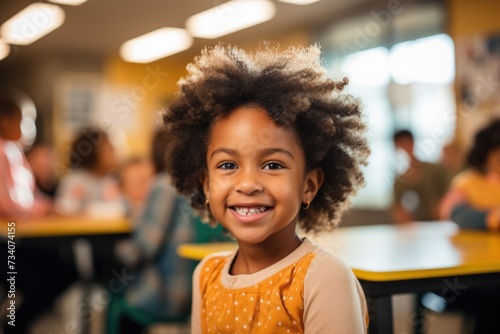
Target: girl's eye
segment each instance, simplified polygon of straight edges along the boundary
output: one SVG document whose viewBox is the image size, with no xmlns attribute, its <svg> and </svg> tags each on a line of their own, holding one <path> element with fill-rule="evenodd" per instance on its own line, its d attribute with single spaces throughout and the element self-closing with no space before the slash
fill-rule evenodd
<svg viewBox="0 0 500 334">
<path fill-rule="evenodd" d="M 220 164 L 216 167 L 218 168 L 223 169 L 236 169 L 237 167 L 234 163 L 228 162 L 224 162 Z"/>
<path fill-rule="evenodd" d="M 264 165 L 264 169 L 274 170 L 275 169 L 282 169 L 284 166 L 281 164 L 277 162 L 270 162 Z"/>
</svg>

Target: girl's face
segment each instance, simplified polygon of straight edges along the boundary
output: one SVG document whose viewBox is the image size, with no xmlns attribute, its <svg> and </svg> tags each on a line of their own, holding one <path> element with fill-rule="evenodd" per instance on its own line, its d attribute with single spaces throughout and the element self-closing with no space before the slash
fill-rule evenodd
<svg viewBox="0 0 500 334">
<path fill-rule="evenodd" d="M 268 115 L 262 107 L 254 106 L 242 106 L 216 121 L 213 127 L 207 150 L 207 174 L 202 176 L 204 191 L 213 215 L 240 243 L 257 244 L 276 237 L 290 238 L 290 234 L 295 235 L 295 228 L 301 204 L 313 199 L 322 182 L 323 173 L 320 168 L 306 173 L 305 158 L 294 130 L 284 127 L 279 127 Z"/>
</svg>

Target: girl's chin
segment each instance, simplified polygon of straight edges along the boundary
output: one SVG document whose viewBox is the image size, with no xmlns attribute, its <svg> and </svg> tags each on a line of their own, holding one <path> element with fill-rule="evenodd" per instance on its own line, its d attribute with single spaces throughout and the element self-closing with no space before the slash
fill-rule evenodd
<svg viewBox="0 0 500 334">
<path fill-rule="evenodd" d="M 254 245 L 261 243 L 266 240 L 269 236 L 268 234 L 263 234 L 256 231 L 240 231 L 233 229 L 233 231 L 229 230 L 232 236 L 237 240 L 239 244 L 243 244 Z"/>
</svg>

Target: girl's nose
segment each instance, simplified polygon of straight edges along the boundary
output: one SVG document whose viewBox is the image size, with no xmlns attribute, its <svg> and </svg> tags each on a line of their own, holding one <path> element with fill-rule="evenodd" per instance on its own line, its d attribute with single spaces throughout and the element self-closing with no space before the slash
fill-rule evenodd
<svg viewBox="0 0 500 334">
<path fill-rule="evenodd" d="M 235 190 L 240 193 L 247 195 L 251 195 L 259 192 L 263 190 L 263 187 L 256 172 L 254 171 L 241 171 L 240 177 L 237 181 L 235 186 Z"/>
</svg>

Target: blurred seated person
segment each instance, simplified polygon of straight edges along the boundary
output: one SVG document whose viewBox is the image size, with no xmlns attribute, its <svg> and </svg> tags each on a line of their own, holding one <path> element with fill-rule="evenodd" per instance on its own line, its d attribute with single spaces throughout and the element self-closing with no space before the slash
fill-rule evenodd
<svg viewBox="0 0 500 334">
<path fill-rule="evenodd" d="M 443 200 L 441 206 L 441 215 L 443 219 L 451 219 L 463 228 L 496 231 L 500 231 L 500 119 L 494 121 L 476 134 L 473 145 L 468 154 L 467 159 L 468 169 L 455 177 L 449 191 Z"/>
<path fill-rule="evenodd" d="M 153 174 L 153 168 L 152 164 L 149 160 L 138 157 L 133 157 L 122 164 L 119 169 L 119 180 L 121 192 L 127 204 L 127 215 L 134 223 L 142 210 L 152 182 Z"/>
<path fill-rule="evenodd" d="M 59 185 L 56 196 L 56 209 L 59 213 L 67 215 L 85 215 L 93 217 L 107 217 L 111 218 L 124 217 L 126 212 L 126 206 L 119 189 L 118 182 L 111 174 L 116 168 L 115 150 L 110 141 L 107 134 L 98 128 L 83 128 L 72 144 L 69 160 L 70 171 L 65 174 Z"/>
<path fill-rule="evenodd" d="M 56 297 L 73 282 L 78 278 L 75 268 L 70 264 L 61 259 L 58 249 L 42 246 L 31 246 L 26 243 L 22 243 L 16 249 L 15 255 L 19 261 L 16 261 L 16 299 L 14 300 L 16 309 L 15 320 L 15 327 L 8 324 L 10 320 L 6 315 L 2 316 L 3 333 L 15 333 L 19 334 L 28 333 L 30 327 L 40 314 L 51 306 Z M 37 191 L 33 174 L 18 141 L 21 137 L 21 131 L 20 126 L 22 115 L 19 105 L 9 99 L 0 98 L 0 216 L 7 216 L 13 218 L 17 223 L 17 218 L 24 219 L 43 215 L 51 210 L 51 202 Z M 0 285 L 3 285 L 3 291 L 9 291 L 5 284 L 7 280 L 7 270 L 0 274 Z M 0 239 L 0 250 L 3 254 L 7 254 L 7 244 Z"/>
<path fill-rule="evenodd" d="M 117 244 L 116 251 L 117 256 L 127 269 L 127 274 L 133 273 L 135 277 L 128 285 L 113 295 L 108 309 L 106 334 L 141 333 L 142 329 L 150 324 L 165 321 L 186 321 L 191 311 L 191 302 L 192 276 L 196 262 L 178 257 L 177 250 L 180 244 L 186 243 L 228 240 L 223 234 L 221 227 L 214 228 L 202 223 L 194 214 L 188 199 L 177 194 L 169 177 L 165 172 L 165 154 L 168 143 L 163 131 L 159 130 L 154 136 L 152 153 L 155 175 L 144 209 L 135 224 L 136 228 L 132 237 Z"/>
<path fill-rule="evenodd" d="M 55 154 L 53 149 L 49 144 L 36 141 L 26 153 L 26 157 L 32 169 L 37 187 L 42 193 L 50 198 L 54 198 L 55 196 L 58 183 L 57 177 L 54 171 L 53 166 L 55 160 Z"/>
<path fill-rule="evenodd" d="M 452 141 L 443 146 L 441 153 L 441 157 L 439 161 L 439 164 L 444 167 L 450 176 L 450 180 L 456 175 L 462 171 L 464 167 L 464 158 L 462 153 L 457 142 L 456 141 Z"/>
<path fill-rule="evenodd" d="M 21 127 L 22 113 L 20 105 L 8 98 L 0 94 L 0 216 L 9 217 L 27 217 L 40 216 L 48 213 L 52 209 L 52 204 L 49 199 L 45 197 L 36 189 L 35 178 L 19 142 L 21 135 Z"/>
<path fill-rule="evenodd" d="M 393 138 L 396 149 L 404 153 L 408 158 L 409 168 L 403 173 L 396 176 L 393 187 L 393 197 L 392 214 L 393 218 L 396 223 L 404 223 L 412 221 L 427 221 L 439 219 L 438 210 L 440 201 L 448 189 L 450 178 L 449 174 L 443 166 L 418 160 L 414 152 L 414 139 L 412 133 L 407 130 L 402 130 L 395 133 Z"/>
</svg>

